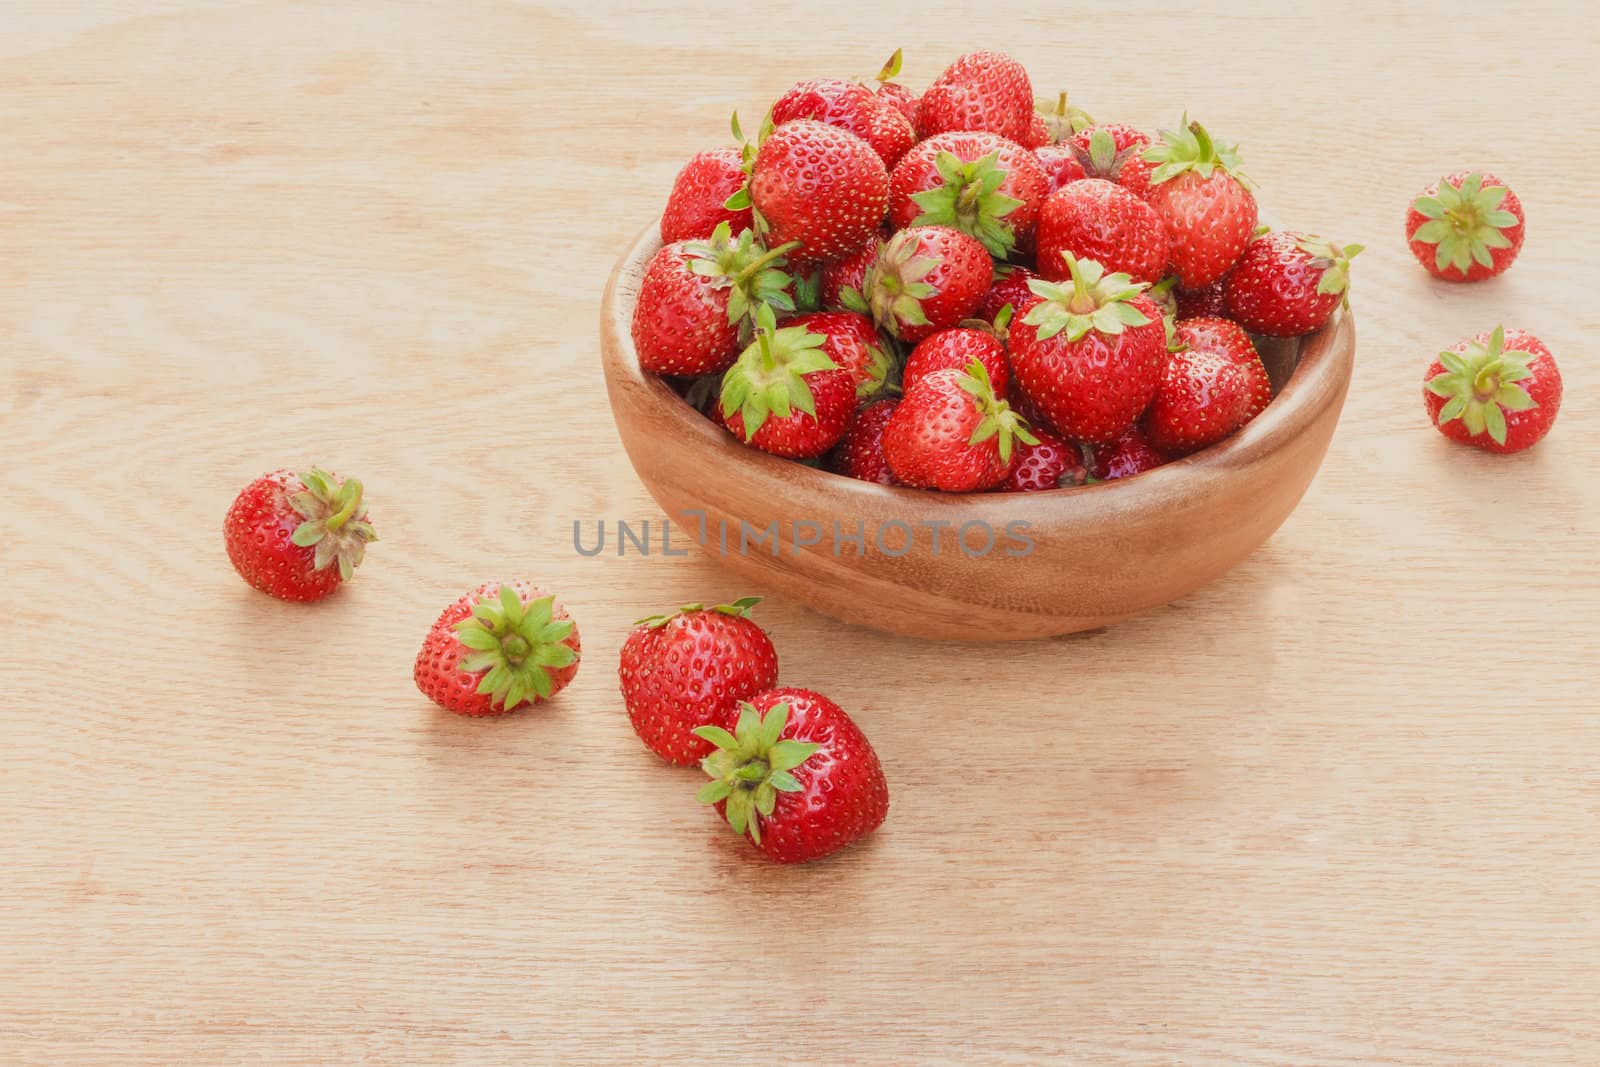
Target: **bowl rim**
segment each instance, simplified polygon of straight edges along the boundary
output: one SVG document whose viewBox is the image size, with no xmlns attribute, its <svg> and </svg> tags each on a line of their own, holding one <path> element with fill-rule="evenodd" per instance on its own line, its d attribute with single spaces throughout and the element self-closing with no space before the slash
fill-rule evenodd
<svg viewBox="0 0 1600 1067">
<path fill-rule="evenodd" d="M 1058 517 L 1091 500 L 1102 508 L 1113 503 L 1105 494 L 1115 494 L 1132 506 L 1140 485 L 1164 494 L 1161 483 L 1209 470 L 1222 477 L 1229 471 L 1254 466 L 1308 432 L 1329 405 L 1340 404 L 1353 369 L 1355 341 L 1353 315 L 1342 305 L 1323 328 L 1297 339 L 1299 346 L 1295 368 L 1262 413 L 1224 441 L 1133 476 L 1081 486 L 1022 493 L 999 492 L 951 493 L 872 483 L 823 470 L 747 447 L 690 405 L 662 377 L 642 370 L 632 341 L 631 328 L 635 299 L 623 299 L 620 284 L 625 277 L 640 278 L 650 260 L 661 247 L 658 217 L 640 232 L 618 259 L 607 282 L 602 303 L 602 359 L 606 375 L 621 374 L 663 405 L 682 434 L 702 443 L 722 459 L 771 476 L 783 475 L 792 492 L 799 479 L 816 490 L 903 501 L 918 506 L 985 508 L 997 499 L 1004 500 L 1008 511 L 1047 509 Z"/>
</svg>

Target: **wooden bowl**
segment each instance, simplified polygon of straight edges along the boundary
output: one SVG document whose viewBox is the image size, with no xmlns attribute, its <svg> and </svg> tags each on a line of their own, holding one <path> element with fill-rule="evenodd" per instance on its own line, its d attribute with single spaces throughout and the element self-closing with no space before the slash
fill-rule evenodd
<svg viewBox="0 0 1600 1067">
<path fill-rule="evenodd" d="M 706 532 L 701 548 L 717 557 L 754 592 L 778 592 L 836 618 L 889 632 L 938 639 L 995 641 L 1034 638 L 1102 627 L 1170 602 L 1217 578 L 1265 541 L 1290 514 L 1314 476 L 1334 432 L 1352 373 L 1356 329 L 1348 311 L 1302 341 L 1267 345 L 1262 350 L 1278 394 L 1264 412 L 1233 437 L 1211 448 L 1132 478 L 1085 487 L 1037 493 L 945 494 L 865 483 L 770 456 L 743 445 L 680 398 L 667 383 L 640 370 L 631 339 L 631 319 L 642 274 L 660 243 L 653 223 L 621 258 L 610 278 L 602 306 L 602 357 L 610 404 L 622 442 L 639 477 L 672 521 L 675 548 Z M 944 523 L 935 554 L 933 523 Z M 954 538 L 967 523 L 965 550 Z M 986 554 L 984 528 L 996 533 Z M 776 545 L 762 538 L 775 523 Z M 849 537 L 861 528 L 862 547 Z"/>
</svg>

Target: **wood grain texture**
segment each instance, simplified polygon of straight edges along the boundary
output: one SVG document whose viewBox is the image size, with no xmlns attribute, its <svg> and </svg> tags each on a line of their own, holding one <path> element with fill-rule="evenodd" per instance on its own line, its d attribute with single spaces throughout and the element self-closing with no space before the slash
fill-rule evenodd
<svg viewBox="0 0 1600 1067">
<path fill-rule="evenodd" d="M 1223 579 L 1172 606 L 1103 632 L 1002 648 L 924 644 L 839 625 L 778 597 L 761 606 L 789 683 L 816 685 L 855 713 L 881 753 L 894 797 L 888 822 L 869 844 L 809 869 L 773 870 L 694 806 L 695 775 L 662 767 L 630 736 L 611 670 L 630 619 L 678 602 L 746 593 L 701 558 L 581 558 L 571 549 L 572 520 L 659 518 L 610 427 L 595 338 L 601 289 L 617 254 L 656 211 L 679 162 L 806 74 L 869 74 L 899 44 L 919 85 L 974 40 L 971 16 L 876 15 L 860 4 L 626 9 L 599 4 L 11 0 L 0 7 L 0 478 L 0 641 L 0 1063 L 25 1065 L 645 1063 L 716 1056 L 733 1047 L 801 1064 L 1590 1065 L 1600 1061 L 1600 728 L 1591 676 L 1600 650 L 1595 335 L 1592 75 L 1600 26 L 1580 4 L 1511 5 L 1490 23 L 1438 2 L 1292 15 L 1278 5 L 1142 5 L 1137 32 L 1111 7 L 1036 5 L 992 38 L 1095 114 L 1152 126 L 1188 109 L 1238 142 L 1279 216 L 1369 247 L 1354 271 L 1362 346 L 1344 415 L 1318 479 L 1279 534 Z M 583 626 L 586 658 L 574 684 L 545 712 L 480 723 L 436 714 L 411 687 L 410 659 L 437 610 L 482 579 L 521 572 L 557 589 Z M 218 529 L 232 493 L 258 472 L 314 459 L 363 476 L 382 537 L 352 587 L 319 607 L 282 606 L 248 590 L 227 568 Z M 1562 360 L 1567 400 L 1551 437 L 1530 454 L 1503 460 L 1453 447 L 1423 423 L 1419 378 L 1433 351 L 1501 320 L 1538 332 Z M 1528 206 L 1530 238 L 1509 275 L 1471 290 L 1430 284 L 1400 241 L 1405 199 L 1445 170 L 1477 163 L 1499 170 Z"/>
<path fill-rule="evenodd" d="M 614 421 L 633 468 L 680 535 L 723 564 L 738 580 L 762 586 L 837 619 L 894 634 L 942 640 L 999 642 L 1059 636 L 1114 624 L 1189 594 L 1238 564 L 1279 527 L 1309 486 L 1334 432 L 1352 372 L 1356 338 L 1354 317 L 1341 310 L 1325 328 L 1300 340 L 1273 344 L 1267 354 L 1283 383 L 1267 411 L 1225 442 L 1138 478 L 1050 494 L 948 494 L 876 485 L 828 474 L 745 447 L 677 396 L 663 379 L 642 370 L 630 334 L 640 283 L 661 242 L 652 226 L 633 243 L 613 271 L 600 312 L 601 355 Z M 584 545 L 597 551 L 603 547 L 596 532 Z"/>
</svg>

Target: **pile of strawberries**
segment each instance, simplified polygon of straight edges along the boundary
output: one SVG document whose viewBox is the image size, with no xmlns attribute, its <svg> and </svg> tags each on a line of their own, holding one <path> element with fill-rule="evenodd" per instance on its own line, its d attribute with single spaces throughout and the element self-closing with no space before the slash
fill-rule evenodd
<svg viewBox="0 0 1600 1067">
<path fill-rule="evenodd" d="M 1295 337 L 1321 328 L 1348 291 L 1350 257 L 1361 250 L 1300 233 L 1264 231 L 1236 150 L 1216 143 L 1198 122 L 1154 135 L 1121 124 L 1096 124 L 1061 97 L 1037 105 L 1026 70 L 1009 56 L 983 50 L 957 58 L 919 97 L 897 83 L 899 52 L 879 75 L 877 88 L 836 78 L 802 81 L 776 100 L 754 144 L 733 124 L 740 147 L 700 152 L 679 173 L 661 220 L 662 246 L 642 278 L 631 329 L 640 365 L 677 381 L 684 394 L 748 446 L 869 481 L 953 492 L 1042 490 L 1131 475 L 1223 440 L 1261 412 L 1273 395 L 1251 335 Z"/>
</svg>

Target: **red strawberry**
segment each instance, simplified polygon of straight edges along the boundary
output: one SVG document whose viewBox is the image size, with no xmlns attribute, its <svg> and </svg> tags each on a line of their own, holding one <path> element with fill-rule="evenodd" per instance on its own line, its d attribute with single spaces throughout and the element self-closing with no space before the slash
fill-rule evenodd
<svg viewBox="0 0 1600 1067">
<path fill-rule="evenodd" d="M 748 334 L 755 307 L 771 304 L 780 310 L 793 310 L 793 300 L 785 291 L 791 280 L 783 271 L 783 249 L 766 250 L 748 230 L 733 241 L 726 223 L 722 223 L 708 242 L 680 242 L 664 246 L 652 259 L 642 279 L 634 311 L 631 332 L 640 367 L 656 374 L 684 376 L 718 373 L 732 364 Z"/>
<path fill-rule="evenodd" d="M 697 794 L 700 802 L 712 804 L 741 837 L 747 833 L 754 844 L 772 860 L 782 863 L 806 862 L 826 856 L 873 832 L 886 818 L 889 800 L 887 785 L 878 758 L 864 734 L 841 708 L 817 692 L 793 687 L 771 689 L 742 704 L 734 732 L 708 725 L 695 731 L 717 747 L 701 764 L 711 781 Z"/>
<path fill-rule="evenodd" d="M 1533 446 L 1549 432 L 1559 412 L 1563 389 L 1562 378 L 1552 353 L 1537 337 L 1523 331 L 1497 326 L 1493 332 L 1479 334 L 1440 353 L 1424 377 L 1424 397 L 1431 420 L 1447 438 L 1495 453 L 1515 453 Z"/>
<path fill-rule="evenodd" d="M 1009 389 L 1010 371 L 1004 346 L 992 333 L 982 329 L 959 327 L 939 331 L 921 340 L 909 355 L 902 373 L 902 390 L 908 393 L 926 376 L 940 370 L 964 370 L 975 358 L 984 365 L 995 393 L 1003 398 Z"/>
<path fill-rule="evenodd" d="M 487 582 L 448 606 L 431 627 L 414 664 L 414 677 L 420 692 L 447 710 L 461 715 L 480 716 L 503 714 L 525 703 L 534 704 L 549 699 L 565 687 L 576 673 L 581 649 L 577 628 L 566 611 L 552 596 L 523 579 L 508 583 Z"/>
<path fill-rule="evenodd" d="M 687 604 L 676 613 L 641 619 L 622 645 L 619 668 L 622 697 L 634 730 L 649 749 L 670 762 L 682 765 L 693 764 L 714 752 L 714 746 L 691 731 L 706 724 L 731 729 L 737 721 L 740 703 L 777 684 L 778 654 L 764 630 L 748 617 L 760 597 L 748 597 L 708 609 L 702 604 Z"/>
<path fill-rule="evenodd" d="M 972 314 L 993 282 L 993 263 L 983 245 L 974 238 L 945 226 L 920 226 L 897 233 L 885 244 L 867 274 L 862 310 L 869 310 L 881 329 L 902 340 L 914 342 L 938 330 L 954 326 Z"/>
<path fill-rule="evenodd" d="M 1201 349 L 1189 349 L 1171 353 L 1159 386 L 1143 419 L 1150 443 L 1160 451 L 1181 455 L 1203 448 L 1232 434 L 1249 420 L 1256 389 L 1241 367 L 1224 353 Z"/>
<path fill-rule="evenodd" d="M 771 121 L 777 126 L 799 119 L 811 119 L 853 133 L 871 146 L 888 168 L 892 168 L 916 141 L 914 129 L 901 113 L 862 84 L 838 79 L 813 79 L 798 83 L 777 100 L 770 111 Z"/>
<path fill-rule="evenodd" d="M 1080 486 L 1086 483 L 1087 473 L 1081 449 L 1074 444 L 1044 430 L 1033 429 L 1039 443 L 1031 445 L 1023 443 L 1018 449 L 1018 459 L 1010 475 L 1000 487 L 1004 490 L 1014 492 L 1028 492 Z"/>
<path fill-rule="evenodd" d="M 780 456 L 803 458 L 820 456 L 837 443 L 856 404 L 855 383 L 849 371 L 837 365 L 823 350 L 829 339 L 802 326 L 778 328 L 770 306 L 761 305 L 756 338 L 724 376 L 719 401 L 723 422 L 734 435 L 752 447 Z"/>
<path fill-rule="evenodd" d="M 1203 288 L 1192 290 L 1176 288 L 1173 292 L 1175 298 L 1177 315 L 1181 318 L 1216 317 L 1226 315 L 1226 306 L 1224 292 L 1226 277 Z"/>
<path fill-rule="evenodd" d="M 1162 465 L 1167 461 L 1166 457 L 1154 448 L 1142 432 L 1136 428 L 1130 430 L 1116 441 L 1095 446 L 1090 471 L 1093 478 L 1098 481 L 1109 481 L 1138 474 Z"/>
<path fill-rule="evenodd" d="M 808 267 L 852 254 L 871 241 L 885 215 L 889 175 L 881 158 L 865 141 L 846 131 L 813 120 L 798 119 L 770 131 L 753 160 L 748 196 L 755 208 L 757 226 L 763 228 L 770 244 L 781 245 L 796 240 L 800 246 L 790 256 L 799 266 Z M 729 203 L 738 206 L 738 195 Z"/>
<path fill-rule="evenodd" d="M 1193 289 L 1209 285 L 1227 274 L 1250 239 L 1257 224 L 1257 207 L 1253 196 L 1242 180 L 1237 149 L 1215 145 L 1200 123 L 1187 123 L 1183 130 L 1162 132 L 1163 141 L 1143 153 L 1144 161 L 1158 164 L 1151 174 L 1148 201 L 1166 225 L 1170 243 L 1169 264 L 1181 287 Z"/>
<path fill-rule="evenodd" d="M 1018 143 L 1024 148 L 1030 151 L 1051 143 L 1050 127 L 1043 116 L 1036 112 L 1030 116 L 1028 128 L 1024 136 Z"/>
<path fill-rule="evenodd" d="M 820 271 L 820 301 L 824 310 L 847 310 L 849 306 L 844 295 L 847 290 L 854 291 L 858 299 L 865 289 L 866 273 L 878 255 L 882 242 L 875 238 L 857 252 L 826 264 Z M 865 306 L 863 301 L 852 300 L 860 306 Z"/>
<path fill-rule="evenodd" d="M 860 480 L 886 485 L 898 484 L 883 457 L 882 432 L 901 401 L 896 397 L 885 397 L 862 406 L 854 412 L 839 443 L 829 454 L 825 465 L 828 470 Z"/>
<path fill-rule="evenodd" d="M 908 390 L 883 431 L 883 453 L 895 477 L 907 486 L 950 492 L 975 492 L 993 488 L 1007 477 L 1015 460 L 1016 442 L 1037 443 L 1026 423 L 996 393 L 983 362 L 975 358 L 965 370 L 942 370 L 931 373 Z"/>
<path fill-rule="evenodd" d="M 1067 92 L 1061 91 L 1055 99 L 1041 98 L 1035 102 L 1033 129 L 1042 135 L 1035 144 L 1028 146 L 1036 149 L 1048 145 L 1066 142 L 1080 131 L 1093 125 L 1094 120 L 1083 110 L 1069 104 Z"/>
<path fill-rule="evenodd" d="M 949 226 L 978 239 L 992 255 L 1004 257 L 1020 242 L 1025 243 L 1033 231 L 1048 182 L 1035 154 L 995 134 L 954 132 L 938 135 L 922 142 L 905 155 L 890 177 L 889 220 L 898 228 L 926 225 Z"/>
<path fill-rule="evenodd" d="M 871 399 L 883 391 L 893 367 L 893 361 L 870 318 L 855 312 L 817 312 L 787 319 L 781 324 L 786 327 L 802 327 L 825 338 L 820 350 L 836 365 L 849 373 L 859 400 Z"/>
<path fill-rule="evenodd" d="M 1028 286 L 1039 276 L 1023 267 L 1002 264 L 995 269 L 995 280 L 974 313 L 974 317 L 993 323 L 1006 305 L 1013 308 L 1013 318 L 1019 317 L 1039 299 Z"/>
<path fill-rule="evenodd" d="M 1437 278 L 1454 282 L 1473 282 L 1497 275 L 1508 268 L 1519 253 L 1524 238 L 1525 218 L 1519 199 L 1502 180 L 1487 172 L 1461 172 L 1445 177 L 1427 188 L 1408 208 L 1405 229 L 1409 246 L 1420 263 Z"/>
<path fill-rule="evenodd" d="M 1080 129 L 1070 138 L 1069 145 L 1085 177 L 1111 180 L 1142 199 L 1147 198 L 1150 188 L 1150 177 L 1155 165 L 1143 159 L 1143 153 L 1150 147 L 1151 139 L 1144 131 L 1124 124 L 1107 124 Z"/>
<path fill-rule="evenodd" d="M 1224 292 L 1228 315 L 1253 333 L 1277 337 L 1297 337 L 1321 328 L 1341 301 L 1347 304 L 1350 260 L 1362 250 L 1362 245 L 1338 246 L 1319 238 L 1286 231 L 1269 232 L 1252 239 L 1227 277 Z"/>
<path fill-rule="evenodd" d="M 1159 309 L 1126 274 L 1106 274 L 1099 262 L 1068 260 L 1072 288 L 1041 281 L 1031 283 L 1032 291 L 1043 299 L 1010 325 L 1010 350 L 1013 374 L 1025 394 L 1059 434 L 1092 443 L 1114 440 L 1131 427 L 1154 394 L 1167 358 L 1165 330 Z"/>
<path fill-rule="evenodd" d="M 1068 144 L 1048 144 L 1035 149 L 1034 153 L 1045 173 L 1047 180 L 1047 195 L 1074 181 L 1081 180 L 1088 176 L 1074 148 Z"/>
<path fill-rule="evenodd" d="M 1049 280 L 1061 281 L 1070 277 L 1062 253 L 1069 252 L 1076 258 L 1100 261 L 1107 271 L 1126 273 L 1136 282 L 1154 283 L 1161 278 L 1169 252 L 1165 226 L 1152 207 L 1120 186 L 1101 179 L 1088 179 L 1069 184 L 1049 196 L 1040 213 L 1037 247 L 1038 272 Z"/>
<path fill-rule="evenodd" d="M 299 475 L 285 469 L 254 479 L 234 500 L 223 522 L 226 552 L 237 573 L 253 588 L 288 602 L 310 602 L 330 596 L 363 560 L 365 544 L 377 540 L 362 498 L 362 483 L 355 479 L 341 480 L 320 469 Z"/>
<path fill-rule="evenodd" d="M 899 111 L 915 129 L 918 120 L 919 102 L 918 96 L 906 87 L 891 80 L 900 74 L 903 57 L 901 49 L 897 49 L 875 77 L 878 84 L 877 95 L 881 101 Z"/>
<path fill-rule="evenodd" d="M 698 153 L 681 169 L 675 180 L 660 222 L 662 244 L 709 238 L 721 222 L 728 222 L 735 237 L 752 227 L 751 209 L 728 210 L 724 203 L 742 188 L 746 180 L 740 151 L 730 148 L 720 148 Z"/>
<path fill-rule="evenodd" d="M 1009 56 L 991 51 L 979 51 L 961 56 L 945 70 L 921 96 L 917 125 L 919 137 L 923 139 L 948 131 L 977 130 L 992 132 L 1013 141 L 1020 141 L 1027 137 L 1033 112 L 1033 93 L 1025 68 Z"/>
<path fill-rule="evenodd" d="M 1174 339 L 1190 349 L 1213 351 L 1224 355 L 1241 368 L 1249 381 L 1251 398 L 1246 421 L 1258 415 L 1272 399 L 1271 385 L 1266 369 L 1253 342 L 1243 328 L 1233 321 L 1216 317 L 1199 317 L 1177 320 L 1174 327 Z"/>
</svg>

